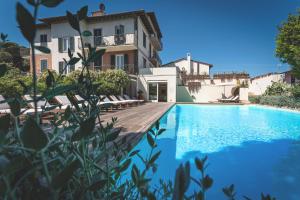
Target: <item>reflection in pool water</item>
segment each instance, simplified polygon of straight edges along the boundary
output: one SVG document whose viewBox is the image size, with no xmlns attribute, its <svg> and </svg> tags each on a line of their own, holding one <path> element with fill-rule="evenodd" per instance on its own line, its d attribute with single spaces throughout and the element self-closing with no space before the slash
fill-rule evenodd
<svg viewBox="0 0 300 200">
<path fill-rule="evenodd" d="M 176 168 L 180 163 L 188 161 L 193 162 L 194 157 L 202 157 L 207 154 L 209 158 L 209 167 L 207 171 L 214 180 L 213 188 L 208 191 L 208 199 L 225 199 L 221 191 L 223 187 L 234 183 L 240 198 L 244 195 L 248 196 L 254 199 L 258 199 L 261 192 L 269 193 L 278 198 L 286 200 L 300 199 L 300 144 L 299 140 L 300 132 L 300 114 L 292 112 L 283 111 L 256 106 L 225 106 L 177 105 L 161 118 L 160 123 L 162 128 L 166 128 L 166 132 L 160 136 L 157 142 L 158 146 L 157 150 L 162 150 L 161 156 L 157 161 L 158 165 L 158 169 L 153 178 L 152 184 L 157 184 L 159 177 L 168 180 L 173 180 Z M 135 149 L 141 149 L 143 154 L 147 154 L 148 146 L 146 140 L 142 140 Z M 194 167 L 191 171 L 192 176 L 200 176 Z M 194 190 L 192 185 L 190 192 Z"/>
</svg>

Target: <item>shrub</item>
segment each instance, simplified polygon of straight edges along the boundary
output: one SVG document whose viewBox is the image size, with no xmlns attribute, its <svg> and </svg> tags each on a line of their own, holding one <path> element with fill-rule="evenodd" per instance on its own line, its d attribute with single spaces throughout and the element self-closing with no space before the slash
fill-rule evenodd
<svg viewBox="0 0 300 200">
<path fill-rule="evenodd" d="M 291 89 L 291 93 L 293 97 L 300 97 L 300 85 L 294 85 Z"/>
<path fill-rule="evenodd" d="M 280 82 L 273 82 L 271 86 L 268 86 L 264 94 L 265 95 L 271 96 L 278 95 L 284 95 L 289 93 L 290 88 L 287 84 Z"/>
<path fill-rule="evenodd" d="M 265 105 L 269 105 L 279 107 L 297 108 L 300 108 L 300 98 L 293 97 L 289 96 L 261 96 L 259 99 L 259 103 Z"/>
<path fill-rule="evenodd" d="M 122 70 L 108 70 L 100 72 L 99 76 L 96 81 L 96 82 L 100 84 L 100 88 L 99 86 L 98 91 L 100 94 L 120 94 L 122 88 L 126 87 L 129 83 L 130 81 L 128 75 Z"/>
<path fill-rule="evenodd" d="M 252 103 L 259 104 L 260 102 L 261 96 L 249 96 L 249 101 Z"/>
<path fill-rule="evenodd" d="M 7 66 L 7 70 L 0 78 L 0 94 L 1 94 L 7 97 L 12 97 L 16 95 L 20 95 L 24 93 L 26 89 L 22 85 L 20 82 L 24 83 L 26 86 L 30 87 L 32 83 L 32 77 L 27 75 L 23 75 L 19 69 L 15 68 L 10 65 L 5 65 Z"/>
</svg>

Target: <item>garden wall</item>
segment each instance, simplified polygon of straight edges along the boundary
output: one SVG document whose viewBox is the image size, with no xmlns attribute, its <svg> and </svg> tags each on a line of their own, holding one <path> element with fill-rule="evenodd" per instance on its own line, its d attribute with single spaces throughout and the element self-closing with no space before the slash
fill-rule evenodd
<svg viewBox="0 0 300 200">
<path fill-rule="evenodd" d="M 228 97 L 232 96 L 232 89 L 237 86 L 235 85 L 203 85 L 199 90 L 194 92 L 190 92 L 186 86 L 177 86 L 177 102 L 188 102 L 203 103 L 216 102 L 223 97 Z M 243 95 L 244 101 L 248 96 Z"/>
</svg>

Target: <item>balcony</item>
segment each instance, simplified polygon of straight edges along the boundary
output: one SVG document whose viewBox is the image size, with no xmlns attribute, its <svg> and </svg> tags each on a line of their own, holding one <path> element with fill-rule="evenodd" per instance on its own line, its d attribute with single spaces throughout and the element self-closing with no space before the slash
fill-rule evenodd
<svg viewBox="0 0 300 200">
<path fill-rule="evenodd" d="M 106 36 L 92 36 L 84 37 L 84 43 L 85 47 L 87 47 L 89 43 L 91 46 L 98 47 L 107 47 L 123 45 L 135 45 L 136 37 L 137 36 L 133 33 L 131 33 L 127 34 L 112 35 Z M 81 46 L 78 47 L 81 48 Z"/>
<path fill-rule="evenodd" d="M 149 58 L 151 62 L 154 66 L 159 66 L 163 63 L 162 62 L 159 56 L 155 51 L 152 56 Z"/>
<path fill-rule="evenodd" d="M 163 45 L 161 39 L 159 38 L 158 37 L 156 34 L 151 34 L 150 36 L 150 40 L 155 48 L 159 51 L 161 51 L 163 49 Z"/>
<path fill-rule="evenodd" d="M 111 69 L 120 69 L 124 70 L 127 74 L 131 74 L 132 75 L 136 74 L 135 71 L 136 71 L 135 68 L 134 64 L 126 64 L 128 65 L 123 65 L 125 66 L 121 68 L 117 66 L 107 65 L 97 66 L 93 65 L 92 64 L 91 69 L 98 71 L 106 70 Z"/>
</svg>

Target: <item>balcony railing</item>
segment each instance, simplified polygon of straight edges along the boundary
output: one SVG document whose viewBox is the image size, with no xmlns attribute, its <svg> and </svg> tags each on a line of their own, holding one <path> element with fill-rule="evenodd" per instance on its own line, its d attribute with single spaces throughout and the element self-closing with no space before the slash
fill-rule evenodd
<svg viewBox="0 0 300 200">
<path fill-rule="evenodd" d="M 84 37 L 84 43 L 86 48 L 88 45 L 89 44 L 96 47 L 116 46 L 119 45 L 130 45 L 135 44 L 136 39 L 134 38 L 136 37 L 134 33 L 131 33 L 127 34 L 122 34 L 106 36 L 92 36 Z M 78 47 L 81 48 L 81 46 Z"/>
<path fill-rule="evenodd" d="M 159 50 L 162 50 L 163 48 L 163 44 L 160 38 L 155 34 L 151 34 L 150 37 L 150 39 L 155 47 Z"/>
<path fill-rule="evenodd" d="M 157 61 L 160 66 L 162 63 L 160 56 L 159 57 L 158 53 L 155 52 L 151 55 L 150 60 L 154 62 L 155 64 Z"/>
<path fill-rule="evenodd" d="M 213 75 L 213 78 L 216 79 L 246 79 L 250 78 L 249 74 L 246 72 L 224 72 L 222 73 L 217 73 Z"/>
<path fill-rule="evenodd" d="M 108 65 L 104 65 L 98 66 L 94 65 L 93 64 L 92 69 L 99 71 L 98 70 L 102 71 L 100 70 L 115 69 L 120 69 L 124 70 L 127 74 L 136 74 L 135 71 L 136 71 L 135 68 L 134 64 L 126 64 L 128 65 L 124 65 L 123 67 Z"/>
</svg>

